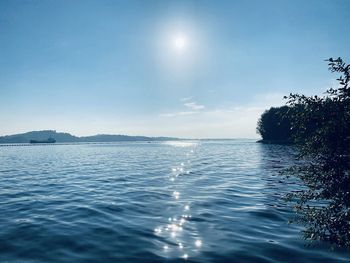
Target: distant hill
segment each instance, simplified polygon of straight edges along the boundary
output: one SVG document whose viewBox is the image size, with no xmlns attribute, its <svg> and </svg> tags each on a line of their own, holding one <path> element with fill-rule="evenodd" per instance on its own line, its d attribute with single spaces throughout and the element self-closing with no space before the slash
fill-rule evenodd
<svg viewBox="0 0 350 263">
<path fill-rule="evenodd" d="M 107 142 L 130 141 L 158 141 L 175 140 L 179 140 L 178 138 L 166 137 L 154 137 L 138 136 L 116 135 L 109 135 L 105 134 L 90 136 L 79 137 L 69 134 L 70 133 L 57 132 L 54 130 L 45 130 L 41 131 L 33 131 L 20 134 L 9 135 L 5 136 L 0 136 L 0 143 L 29 143 L 30 140 L 39 140 L 37 141 L 46 140 L 49 138 L 54 138 L 58 143 L 77 142 Z"/>
</svg>

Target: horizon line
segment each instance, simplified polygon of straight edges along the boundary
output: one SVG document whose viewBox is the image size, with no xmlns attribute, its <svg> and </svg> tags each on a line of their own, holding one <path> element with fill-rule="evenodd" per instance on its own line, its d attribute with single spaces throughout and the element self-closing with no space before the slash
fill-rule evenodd
<svg viewBox="0 0 350 263">
<path fill-rule="evenodd" d="M 84 135 L 80 136 L 72 134 L 73 133 L 63 131 L 59 131 L 52 129 L 46 129 L 42 130 L 32 130 L 24 132 L 20 132 L 11 134 L 0 134 L 0 137 L 4 137 L 18 135 L 24 134 L 32 132 L 47 132 L 49 131 L 57 133 L 63 133 L 80 138 L 84 137 L 101 136 L 118 136 L 139 137 L 160 138 L 173 138 L 183 140 L 252 140 L 261 139 L 261 138 L 257 136 L 256 138 L 240 137 L 217 137 L 191 138 L 187 138 L 175 136 L 168 136 L 160 135 L 162 136 L 144 135 L 134 135 L 122 134 L 100 133 L 89 135 Z"/>
</svg>

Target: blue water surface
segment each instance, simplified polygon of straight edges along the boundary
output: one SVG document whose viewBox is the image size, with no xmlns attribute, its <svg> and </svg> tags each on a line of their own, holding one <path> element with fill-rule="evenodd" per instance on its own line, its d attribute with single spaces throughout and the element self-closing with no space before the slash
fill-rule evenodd
<svg viewBox="0 0 350 263">
<path fill-rule="evenodd" d="M 350 262 L 350 252 L 338 249 L 332 250 L 325 243 L 314 247 L 307 246 L 301 235 L 302 226 L 287 223 L 293 216 L 292 207 L 281 198 L 285 193 L 299 187 L 294 179 L 283 179 L 277 172 L 293 162 L 293 150 L 287 146 L 257 144 L 252 140 L 146 142 L 130 142 L 95 144 L 0 146 L 0 262 L 197 262 Z"/>
</svg>

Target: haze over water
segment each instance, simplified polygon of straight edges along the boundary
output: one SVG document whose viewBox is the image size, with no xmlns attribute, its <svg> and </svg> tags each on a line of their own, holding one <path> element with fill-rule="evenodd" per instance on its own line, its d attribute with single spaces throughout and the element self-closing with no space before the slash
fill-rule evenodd
<svg viewBox="0 0 350 263">
<path fill-rule="evenodd" d="M 292 150 L 286 146 L 256 144 L 253 140 L 203 141 L 156 142 L 148 143 L 130 142 L 98 144 L 46 145 L 0 147 L 0 262 L 169 262 L 176 261 L 201 262 L 294 262 L 297 257 L 299 262 L 348 262 L 350 254 L 344 251 L 332 251 L 325 246 L 307 247 L 301 237 L 301 226 L 286 223 L 293 215 L 290 205 L 281 200 L 282 194 L 299 186 L 291 179 L 283 179 L 277 172 L 292 161 Z"/>
</svg>

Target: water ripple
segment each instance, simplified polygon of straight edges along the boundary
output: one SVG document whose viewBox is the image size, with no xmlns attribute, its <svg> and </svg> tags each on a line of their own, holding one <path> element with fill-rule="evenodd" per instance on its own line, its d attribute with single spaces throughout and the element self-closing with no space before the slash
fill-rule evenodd
<svg viewBox="0 0 350 263">
<path fill-rule="evenodd" d="M 215 262 L 349 262 L 350 253 L 339 249 L 332 251 L 325 245 L 307 248 L 300 235 L 301 226 L 287 224 L 294 212 L 281 198 L 283 194 L 300 186 L 291 179 L 285 180 L 278 175 L 278 171 L 293 161 L 292 149 L 286 146 L 262 145 L 250 140 L 233 140 L 229 141 L 198 141 L 137 143 L 129 142 L 105 144 L 87 144 L 26 147 L 0 147 L 0 262 L 7 262 Z"/>
</svg>

